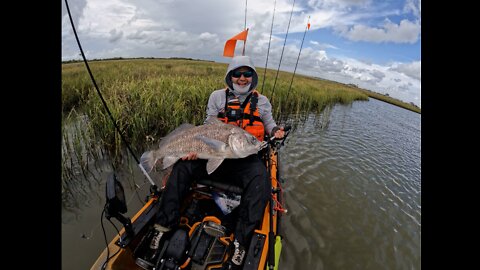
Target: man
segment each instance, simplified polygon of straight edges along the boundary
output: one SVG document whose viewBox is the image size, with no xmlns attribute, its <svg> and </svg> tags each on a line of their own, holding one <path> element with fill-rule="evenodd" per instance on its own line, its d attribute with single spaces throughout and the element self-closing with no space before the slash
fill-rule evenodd
<svg viewBox="0 0 480 270">
<path fill-rule="evenodd" d="M 215 119 L 242 127 L 262 141 L 266 133 L 277 138 L 283 138 L 284 134 L 283 127 L 277 127 L 273 118 L 270 103 L 266 97 L 258 93 L 255 89 L 258 82 L 258 77 L 255 67 L 248 56 L 235 56 L 228 67 L 225 78 L 227 88 L 214 91 L 209 97 L 206 122 Z M 266 204 L 271 194 L 269 181 L 265 165 L 256 153 L 245 158 L 239 159 L 226 159 L 209 177 L 231 182 L 243 188 L 242 198 L 239 207 L 239 218 L 234 233 L 235 237 L 233 253 L 225 268 L 232 269 L 241 267 L 245 258 L 246 248 L 249 244 L 255 228 L 261 221 Z M 179 207 L 193 180 L 200 177 L 207 176 L 205 161 L 197 159 L 197 153 L 190 153 L 174 165 L 160 203 L 160 207 L 155 226 L 156 232 L 150 246 L 153 250 L 158 248 L 162 235 L 173 227 L 179 224 L 180 216 Z"/>
</svg>

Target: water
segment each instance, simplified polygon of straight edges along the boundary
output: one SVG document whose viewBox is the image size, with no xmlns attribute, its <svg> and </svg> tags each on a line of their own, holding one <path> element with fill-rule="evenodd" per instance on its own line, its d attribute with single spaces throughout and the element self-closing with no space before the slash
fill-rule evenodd
<svg viewBox="0 0 480 270">
<path fill-rule="evenodd" d="M 372 100 L 368 102 L 356 102 L 351 106 L 336 106 L 332 111 L 328 128 L 321 130 L 312 125 L 307 124 L 293 136 L 281 155 L 283 176 L 287 181 L 285 188 L 286 206 L 290 213 L 284 218 L 285 237 L 284 250 L 281 263 L 282 269 L 295 269 L 301 266 L 305 269 L 420 269 L 421 261 L 421 239 L 420 115 L 376 100 Z"/>
<path fill-rule="evenodd" d="M 287 181 L 284 185 L 287 214 L 283 218 L 284 240 L 279 269 L 421 269 L 421 210 L 420 115 L 370 98 L 369 102 L 355 102 L 350 106 L 338 105 L 333 108 L 327 128 L 321 128 L 311 119 L 291 135 L 280 155 L 282 178 Z M 64 202 L 62 213 L 62 269 L 89 269 L 105 245 L 100 224 L 100 217 L 104 202 L 105 181 L 109 168 L 104 171 L 99 177 L 100 181 L 91 180 L 89 184 L 78 181 L 84 191 L 70 202 Z M 127 215 L 131 216 L 141 205 L 141 200 L 147 193 L 148 185 L 135 167 L 121 177 L 130 203 Z M 116 232 L 109 223 L 104 221 L 108 239 Z M 139 195 L 131 191 L 136 189 Z M 142 188 L 135 189 L 135 184 Z"/>
</svg>

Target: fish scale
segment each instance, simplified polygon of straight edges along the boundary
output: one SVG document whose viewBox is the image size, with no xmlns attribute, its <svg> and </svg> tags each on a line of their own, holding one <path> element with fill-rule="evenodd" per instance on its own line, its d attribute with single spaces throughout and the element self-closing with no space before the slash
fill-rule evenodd
<svg viewBox="0 0 480 270">
<path fill-rule="evenodd" d="M 202 129 L 201 126 L 193 128 L 190 133 L 184 134 L 169 144 L 169 147 L 164 149 L 161 154 L 162 156 L 175 155 L 179 153 L 187 154 L 190 152 L 195 152 L 199 153 L 201 152 L 213 154 L 214 152 L 212 148 L 202 141 L 194 138 L 197 136 L 203 136 L 208 138 L 212 138 L 223 142 L 227 142 L 230 134 L 231 127 L 226 127 L 228 132 L 218 132 L 217 129 L 213 130 L 207 129 Z M 194 143 L 191 143 L 193 139 Z"/>
</svg>

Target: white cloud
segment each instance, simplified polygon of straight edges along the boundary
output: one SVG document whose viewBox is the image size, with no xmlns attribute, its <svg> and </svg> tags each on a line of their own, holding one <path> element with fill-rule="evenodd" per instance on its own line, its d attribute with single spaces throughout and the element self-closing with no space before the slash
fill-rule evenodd
<svg viewBox="0 0 480 270">
<path fill-rule="evenodd" d="M 110 36 L 109 41 L 111 42 L 115 42 L 122 38 L 123 34 L 123 31 L 119 30 L 118 32 L 117 29 L 113 29 L 111 30 L 110 31 Z"/>
<path fill-rule="evenodd" d="M 420 17 L 421 9 L 421 0 L 406 0 L 403 10 L 407 13 L 411 12 L 414 16 L 418 18 Z"/>
<path fill-rule="evenodd" d="M 126 36 L 127 39 L 138 40 L 145 40 L 147 37 L 148 36 L 147 33 L 141 30 L 137 30 L 137 31 Z"/>
<path fill-rule="evenodd" d="M 77 27 L 78 31 L 84 33 L 88 32 L 88 36 L 96 36 L 99 38 L 108 38 L 112 29 L 117 28 L 128 34 L 137 31 L 131 28 L 130 22 L 135 18 L 137 8 L 133 5 L 120 0 L 111 0 L 107 1 L 88 1 Z"/>
<path fill-rule="evenodd" d="M 331 44 L 326 43 L 322 43 L 315 41 L 310 41 L 310 45 L 311 44 L 316 47 L 320 49 L 338 49 L 337 47 Z"/>
<path fill-rule="evenodd" d="M 420 30 L 421 28 L 419 23 L 415 23 L 404 19 L 398 24 L 393 23 L 387 19 L 384 24 L 381 28 L 365 26 L 366 25 L 355 25 L 351 28 L 345 31 L 341 31 L 341 35 L 354 41 L 363 41 L 379 43 L 384 42 L 407 43 L 413 43 L 417 42 L 420 36 Z"/>
<path fill-rule="evenodd" d="M 202 2 L 181 0 L 71 0 L 69 2 L 76 28 L 88 59 L 116 57 L 187 57 L 225 62 L 230 59 L 222 57 L 224 41 L 243 30 L 245 20 L 244 16 L 245 2 L 230 0 L 211 0 Z M 420 33 L 420 23 L 403 19 L 397 24 L 385 19 L 379 26 L 370 22 L 393 15 L 400 16 L 401 10 L 385 8 L 385 4 L 380 5 L 368 0 L 309 0 L 297 0 L 290 25 L 288 40 L 284 51 L 280 70 L 293 71 L 299 53 L 301 38 L 293 39 L 293 33 L 304 33 L 309 15 L 311 26 L 309 32 L 335 29 L 340 35 L 353 41 L 408 43 L 418 42 Z M 418 103 L 420 94 L 420 61 L 382 65 L 362 62 L 354 59 L 337 58 L 327 55 L 326 49 L 335 49 L 339 55 L 343 51 L 342 46 L 330 41 L 314 40 L 305 41 L 296 73 L 314 76 L 346 83 L 353 83 L 365 88 L 383 93 L 387 92 L 393 97 L 398 90 L 398 98 Z M 273 9 L 273 1 L 248 1 L 247 25 L 250 29 L 246 49 L 246 54 L 251 55 L 256 66 L 264 68 L 269 44 Z M 273 30 L 270 45 L 268 68 L 278 69 L 292 4 L 292 0 L 277 0 Z M 72 31 L 65 7 L 62 8 L 62 60 L 79 59 L 79 50 Z M 420 13 L 420 0 L 406 0 L 402 12 L 416 15 Z M 243 42 L 239 42 L 237 52 L 241 51 Z M 310 38 L 313 33 L 307 33 Z"/>
<path fill-rule="evenodd" d="M 208 32 L 203 32 L 205 33 L 201 33 L 199 37 L 201 41 L 202 40 L 207 41 L 214 40 L 218 38 L 216 34 L 212 34 Z"/>
<path fill-rule="evenodd" d="M 419 64 L 418 62 L 406 63 L 395 63 L 387 65 L 370 64 L 350 58 L 342 59 L 331 58 L 323 51 L 316 51 L 309 48 L 302 52 L 302 59 L 297 70 L 299 73 L 345 83 L 352 83 L 360 87 L 384 94 L 387 93 L 391 96 L 407 102 L 413 102 L 420 106 L 421 83 L 419 74 L 415 75 L 414 73 Z"/>
<path fill-rule="evenodd" d="M 421 80 L 421 61 L 413 61 L 415 62 L 407 63 L 396 63 L 392 64 L 391 70 L 400 72 L 408 76 L 418 80 Z"/>
<path fill-rule="evenodd" d="M 309 6 L 319 8 L 348 8 L 354 6 L 362 6 L 370 4 L 373 0 L 309 0 L 308 3 Z"/>
<path fill-rule="evenodd" d="M 83 11 L 86 6 L 87 2 L 86 0 L 77 0 L 73 1 L 68 1 L 69 8 L 75 25 L 78 25 L 80 17 L 79 14 L 82 14 Z M 66 6 L 63 0 L 62 2 L 62 16 L 63 20 L 62 25 L 66 23 L 70 24 L 70 21 L 68 21 L 68 14 Z"/>
</svg>

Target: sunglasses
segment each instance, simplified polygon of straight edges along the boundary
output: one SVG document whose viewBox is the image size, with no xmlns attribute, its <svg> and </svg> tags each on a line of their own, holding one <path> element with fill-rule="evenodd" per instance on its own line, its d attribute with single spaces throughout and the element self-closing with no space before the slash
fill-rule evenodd
<svg viewBox="0 0 480 270">
<path fill-rule="evenodd" d="M 239 78 L 242 74 L 245 78 L 249 78 L 253 76 L 253 72 L 251 71 L 243 71 L 245 72 L 237 71 L 233 71 L 232 73 L 232 77 Z"/>
</svg>

